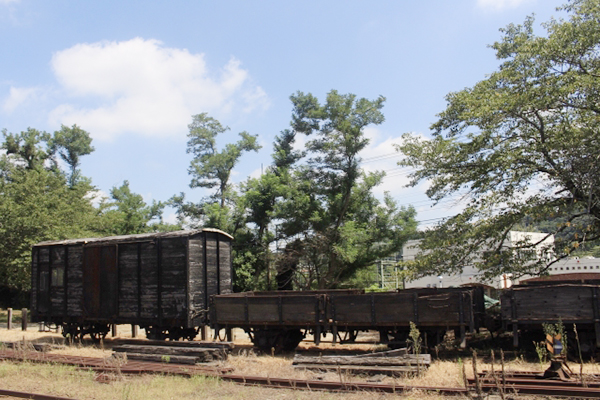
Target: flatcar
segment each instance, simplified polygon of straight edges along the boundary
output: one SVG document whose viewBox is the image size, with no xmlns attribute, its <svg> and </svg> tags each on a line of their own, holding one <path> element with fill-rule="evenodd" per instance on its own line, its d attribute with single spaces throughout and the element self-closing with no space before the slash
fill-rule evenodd
<svg viewBox="0 0 600 400">
<path fill-rule="evenodd" d="M 145 329 L 149 339 L 193 339 L 201 327 L 208 323 L 208 307 L 210 295 L 232 293 L 232 266 L 231 251 L 232 237 L 226 233 L 215 229 L 196 230 L 42 242 L 32 246 L 32 285 L 31 298 L 32 318 L 34 322 L 42 321 L 61 326 L 65 336 L 74 338 L 88 334 L 94 338 L 105 337 L 111 324 L 135 324 Z"/>
<path fill-rule="evenodd" d="M 534 340 L 539 341 L 545 339 L 544 324 L 563 324 L 569 340 L 575 340 L 574 333 L 576 327 L 578 333 L 577 344 L 584 353 L 592 353 L 596 348 L 600 348 L 600 285 L 581 283 L 574 284 L 560 281 L 555 282 L 538 283 L 513 287 L 504 291 L 501 296 L 501 318 L 504 330 L 513 332 L 513 345 L 517 347 L 523 345 L 531 345 Z"/>
<path fill-rule="evenodd" d="M 214 329 L 237 327 L 244 329 L 257 347 L 266 349 L 293 350 L 307 333 L 312 333 L 315 343 L 319 343 L 321 335 L 332 332 L 334 340 L 341 339 L 340 332 L 351 338 L 360 330 L 379 330 L 382 342 L 395 346 L 407 340 L 411 321 L 424 333 L 425 339 L 432 348 L 439 342 L 447 330 L 454 330 L 464 346 L 466 331 L 472 332 L 484 325 L 483 289 L 478 287 L 443 289 L 413 289 L 396 292 L 370 293 L 349 290 L 335 291 L 292 292 L 288 291 L 270 292 L 250 292 L 225 295 L 216 295 L 211 298 L 211 323 Z"/>
</svg>

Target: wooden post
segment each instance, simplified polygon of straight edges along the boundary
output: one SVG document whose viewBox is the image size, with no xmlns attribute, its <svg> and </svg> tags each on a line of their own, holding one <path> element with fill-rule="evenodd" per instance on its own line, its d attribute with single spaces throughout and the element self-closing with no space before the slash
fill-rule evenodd
<svg viewBox="0 0 600 400">
<path fill-rule="evenodd" d="M 203 325 L 200 330 L 201 335 L 201 339 L 202 341 L 206 341 L 207 340 L 208 332 L 208 327 L 205 325 Z"/>
<path fill-rule="evenodd" d="M 229 342 L 233 342 L 233 337 L 232 328 L 226 328 L 226 340 Z"/>
<path fill-rule="evenodd" d="M 131 332 L 132 338 L 136 338 L 138 333 L 138 326 L 133 324 L 131 326 Z"/>
<path fill-rule="evenodd" d="M 117 335 L 117 325 L 115 324 L 111 324 L 111 333 L 112 337 L 116 337 Z"/>
<path fill-rule="evenodd" d="M 7 329 L 10 330 L 12 329 L 12 324 L 13 310 L 12 308 L 8 308 L 7 310 L 8 314 L 7 325 Z"/>
<path fill-rule="evenodd" d="M 23 308 L 22 311 L 22 324 L 21 322 L 22 327 L 22 331 L 26 331 L 27 330 L 28 318 L 28 312 L 27 308 Z"/>
<path fill-rule="evenodd" d="M 38 325 L 38 332 L 44 332 L 45 330 L 45 323 L 43 322 L 39 322 Z"/>
</svg>

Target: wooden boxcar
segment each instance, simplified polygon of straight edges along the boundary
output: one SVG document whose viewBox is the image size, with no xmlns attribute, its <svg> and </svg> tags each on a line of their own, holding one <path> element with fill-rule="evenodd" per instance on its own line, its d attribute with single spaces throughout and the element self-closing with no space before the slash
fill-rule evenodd
<svg viewBox="0 0 600 400">
<path fill-rule="evenodd" d="M 62 325 L 64 334 L 75 337 L 89 334 L 94 337 L 106 335 L 110 324 L 134 324 L 146 329 L 149 338 L 193 338 L 200 327 L 207 323 L 207 312 L 210 295 L 232 293 L 232 283 L 231 236 L 217 229 L 195 230 L 44 242 L 34 245 L 32 253 L 32 287 L 31 298 L 32 320 Z"/>
<path fill-rule="evenodd" d="M 342 331 L 351 340 L 359 330 L 378 330 L 384 342 L 400 343 L 408 337 L 411 321 L 428 336 L 429 345 L 435 345 L 447 330 L 454 330 L 461 338 L 464 345 L 465 331 L 478 329 L 480 325 L 480 307 L 483 311 L 483 294 L 477 287 L 456 289 L 420 289 L 382 293 L 365 293 L 361 291 L 337 291 L 293 292 L 288 291 L 272 292 L 252 292 L 213 296 L 211 300 L 211 323 L 215 329 L 237 327 L 245 330 L 257 347 L 290 350 L 296 347 L 306 332 L 312 332 L 316 343 L 320 340 L 321 334 L 331 332 L 336 341 Z"/>
<path fill-rule="evenodd" d="M 559 284 L 524 286 L 515 286 L 503 292 L 501 298 L 501 313 L 504 329 L 513 331 L 514 346 L 518 346 L 520 341 L 530 345 L 533 340 L 538 341 L 544 340 L 543 324 L 564 324 L 568 334 L 573 334 L 573 324 L 576 324 L 580 342 L 584 351 L 591 351 L 596 347 L 600 347 L 600 286 L 585 284 Z"/>
</svg>

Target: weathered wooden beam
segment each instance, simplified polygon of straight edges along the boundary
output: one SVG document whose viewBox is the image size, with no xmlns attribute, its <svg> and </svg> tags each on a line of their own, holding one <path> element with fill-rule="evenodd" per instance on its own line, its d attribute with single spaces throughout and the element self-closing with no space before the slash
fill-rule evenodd
<svg viewBox="0 0 600 400">
<path fill-rule="evenodd" d="M 22 311 L 22 316 L 21 327 L 22 331 L 26 331 L 27 330 L 28 310 L 27 308 L 24 308 L 20 311 Z"/>
<path fill-rule="evenodd" d="M 12 322 L 13 314 L 13 310 L 12 308 L 8 308 L 7 311 L 8 315 L 7 324 L 7 329 L 10 330 L 12 329 Z"/>
<path fill-rule="evenodd" d="M 168 363 L 177 364 L 181 364 L 192 365 L 196 364 L 198 358 L 193 356 L 175 356 L 155 354 L 128 353 L 127 354 L 127 360 L 134 360 L 147 361 Z"/>
<path fill-rule="evenodd" d="M 415 366 L 361 366 L 339 365 L 328 365 L 306 364 L 294 365 L 294 368 L 299 369 L 304 369 L 318 371 L 338 371 L 346 373 L 365 375 L 379 375 L 379 374 L 392 376 L 410 373 L 416 373 L 420 370 Z M 423 366 L 419 367 L 423 369 Z"/>
<path fill-rule="evenodd" d="M 429 354 L 423 354 L 419 355 L 407 355 L 400 357 L 366 357 L 338 356 L 329 356 L 325 357 L 311 356 L 302 356 L 298 355 L 294 357 L 293 365 L 309 364 L 322 365 L 337 365 L 370 366 L 394 366 L 419 365 L 429 365 L 431 361 L 431 358 Z"/>
<path fill-rule="evenodd" d="M 124 345 L 123 345 L 113 347 L 113 351 L 120 352 L 146 354 L 150 354 L 172 356 L 193 356 L 204 360 L 223 359 L 226 355 L 222 349 L 216 348 L 181 347 L 157 346 Z"/>
</svg>

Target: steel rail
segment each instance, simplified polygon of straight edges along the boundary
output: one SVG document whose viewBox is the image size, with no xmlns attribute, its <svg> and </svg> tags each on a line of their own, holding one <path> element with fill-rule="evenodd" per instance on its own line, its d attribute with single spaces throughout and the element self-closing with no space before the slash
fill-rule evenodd
<svg viewBox="0 0 600 400">
<path fill-rule="evenodd" d="M 518 378 L 504 377 L 504 382 L 511 385 L 542 385 L 552 387 L 584 387 L 598 389 L 600 388 L 600 382 L 585 382 L 585 386 L 579 381 L 568 381 L 544 379 Z M 479 382 L 494 384 L 497 382 L 502 382 L 503 380 L 501 377 L 479 377 Z M 475 380 L 472 378 L 468 378 L 469 384 L 475 384 Z"/>
<path fill-rule="evenodd" d="M 521 382 L 512 382 L 506 379 L 506 385 L 503 385 L 501 379 L 497 382 L 492 382 L 488 380 L 480 381 L 480 385 L 482 392 L 491 392 L 498 391 L 502 389 L 509 393 L 552 396 L 558 397 L 579 398 L 589 399 L 590 398 L 600 398 L 600 388 L 594 387 L 585 387 L 574 382 L 569 385 L 567 382 L 548 380 L 532 382 L 529 380 Z M 468 380 L 470 386 L 475 388 L 475 380 L 470 378 Z"/>
<path fill-rule="evenodd" d="M 464 388 L 440 387 L 412 386 L 384 384 L 362 383 L 337 382 L 333 381 L 317 381 L 297 379 L 279 378 L 250 376 L 234 375 L 223 375 L 219 379 L 249 386 L 257 386 L 286 389 L 325 391 L 342 391 L 346 392 L 353 391 L 368 391 L 388 393 L 400 393 L 415 390 L 430 391 L 445 395 L 466 395 L 468 391 Z"/>
<path fill-rule="evenodd" d="M 0 389 L 0 396 L 7 396 L 12 397 L 29 399 L 36 400 L 75 400 L 77 399 L 58 396 L 48 395 L 33 393 L 14 391 L 4 389 Z"/>
</svg>

